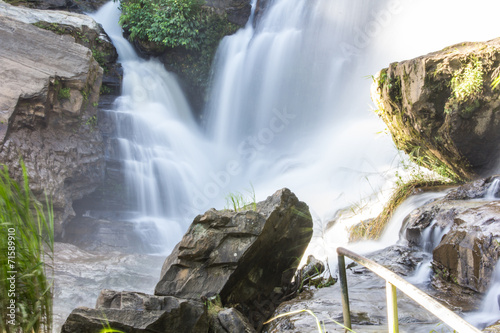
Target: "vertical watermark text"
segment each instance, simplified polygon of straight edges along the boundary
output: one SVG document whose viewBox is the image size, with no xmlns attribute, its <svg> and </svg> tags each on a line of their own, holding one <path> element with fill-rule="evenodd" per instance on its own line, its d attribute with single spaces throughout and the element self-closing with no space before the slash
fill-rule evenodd
<svg viewBox="0 0 500 333">
<path fill-rule="evenodd" d="M 6 311 L 7 315 L 7 324 L 10 325 L 15 326 L 16 322 L 16 273 L 17 275 L 16 266 L 16 232 L 15 228 L 8 228 L 7 241 L 7 260 L 6 264 L 7 278 L 7 295 L 9 300 Z"/>
</svg>

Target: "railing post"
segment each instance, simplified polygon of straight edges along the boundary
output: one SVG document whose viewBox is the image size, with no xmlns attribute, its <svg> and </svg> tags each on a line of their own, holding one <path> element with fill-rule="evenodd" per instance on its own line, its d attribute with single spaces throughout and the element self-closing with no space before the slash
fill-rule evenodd
<svg viewBox="0 0 500 333">
<path fill-rule="evenodd" d="M 388 322 L 388 333 L 399 333 L 398 311 L 397 306 L 397 290 L 395 286 L 390 283 L 391 282 L 386 281 L 386 294 L 387 300 Z"/>
<path fill-rule="evenodd" d="M 347 281 L 346 273 L 345 260 L 344 256 L 339 254 L 338 256 L 339 276 L 341 285 L 342 301 L 343 314 L 344 322 L 344 326 L 352 330 L 351 324 L 350 309 L 348 292 Z M 347 330 L 344 331 L 347 332 Z"/>
</svg>

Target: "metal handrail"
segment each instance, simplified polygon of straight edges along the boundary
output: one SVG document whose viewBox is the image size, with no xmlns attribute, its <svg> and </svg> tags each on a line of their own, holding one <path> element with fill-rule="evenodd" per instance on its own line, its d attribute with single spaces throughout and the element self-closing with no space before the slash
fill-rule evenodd
<svg viewBox="0 0 500 333">
<path fill-rule="evenodd" d="M 344 324 L 347 328 L 352 329 L 351 324 L 349 300 L 348 293 L 345 260 L 344 256 L 346 256 L 359 264 L 364 266 L 382 278 L 386 281 L 386 291 L 388 310 L 388 324 L 390 333 L 399 333 L 396 287 L 442 321 L 455 330 L 460 333 L 482 333 L 476 328 L 459 316 L 441 304 L 430 296 L 385 267 L 375 262 L 344 248 L 337 248 L 340 280 L 341 284 L 342 300 Z"/>
</svg>

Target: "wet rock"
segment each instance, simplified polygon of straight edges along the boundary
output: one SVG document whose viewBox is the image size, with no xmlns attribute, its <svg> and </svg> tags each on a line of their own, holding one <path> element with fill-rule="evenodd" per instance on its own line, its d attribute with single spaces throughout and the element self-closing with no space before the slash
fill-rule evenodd
<svg viewBox="0 0 500 333">
<path fill-rule="evenodd" d="M 353 330 L 357 332 L 387 332 L 387 317 L 385 295 L 385 281 L 358 264 L 351 264 L 347 270 L 347 277 Z M 281 304 L 277 309 L 273 316 L 306 309 L 312 311 L 324 325 L 326 332 L 344 332 L 343 328 L 333 321 L 343 323 L 340 284 L 338 283 L 333 286 L 314 290 L 308 290 L 302 293 L 296 298 Z M 437 327 L 439 320 L 402 294 L 398 292 L 398 308 L 400 327 L 401 331 L 409 332 L 428 333 Z M 366 256 L 403 276 L 411 275 L 415 266 L 422 258 L 421 254 L 414 255 L 415 250 L 404 246 L 393 246 Z M 305 312 L 280 318 L 264 326 L 264 333 L 280 333 L 313 332 L 317 331 L 316 319 L 311 315 Z"/>
<path fill-rule="evenodd" d="M 406 235 L 409 242 L 415 245 L 421 245 L 425 241 L 432 243 L 429 250 L 433 250 L 433 264 L 436 279 L 440 279 L 473 291 L 483 293 L 488 289 L 494 269 L 499 257 L 498 253 L 500 236 L 500 201 L 493 198 L 488 199 L 484 197 L 497 177 L 490 177 L 461 186 L 447 194 L 444 198 L 417 209 L 408 216 L 404 224 L 407 226 Z M 436 286 L 443 287 L 443 281 L 434 281 Z M 422 239 L 425 231 L 429 235 L 427 240 Z M 449 290 L 454 290 L 460 293 L 459 289 L 450 286 Z M 438 239 L 432 239 L 432 234 L 439 235 Z"/>
<path fill-rule="evenodd" d="M 161 279 L 155 290 L 155 294 L 197 299 L 201 296 L 209 297 L 220 295 L 223 305 L 234 304 L 256 326 L 265 319 L 266 315 L 262 314 L 262 303 L 270 304 L 271 310 L 277 305 L 272 299 L 275 289 L 290 283 L 302 255 L 312 236 L 312 219 L 306 204 L 299 201 L 295 195 L 287 189 L 283 189 L 256 205 L 256 209 L 238 212 L 209 210 L 203 215 L 197 216 L 186 234 L 165 262 L 162 270 Z"/>
<path fill-rule="evenodd" d="M 483 293 L 487 291 L 490 285 L 495 266 L 499 258 L 500 241 L 500 202 L 491 202 L 475 208 L 469 208 L 456 216 L 451 231 L 446 234 L 440 243 L 433 251 L 433 259 L 434 270 L 441 277 L 451 281 L 461 286 Z"/>
<path fill-rule="evenodd" d="M 301 268 L 297 275 L 297 277 L 302 285 L 308 285 L 312 279 L 320 277 L 323 272 L 325 271 L 325 267 L 324 263 L 316 259 L 314 256 L 310 255 L 308 258 L 305 266 Z"/>
<path fill-rule="evenodd" d="M 244 26 L 248 20 L 251 13 L 251 5 L 249 0 L 206 0 L 205 5 L 216 9 L 220 14 L 225 13 L 229 22 L 236 24 L 240 26 Z"/>
<path fill-rule="evenodd" d="M 0 81 L 2 81 L 2 92 L 0 96 L 0 142 L 0 158 L 9 168 L 15 177 L 20 176 L 19 156 L 25 161 L 33 192 L 44 201 L 46 193 L 52 198 L 55 216 L 55 229 L 57 234 L 61 233 L 63 222 L 73 215 L 72 201 L 92 192 L 104 178 L 104 151 L 101 136 L 96 126 L 97 105 L 102 76 L 102 70 L 89 49 L 78 44 L 69 36 L 62 36 L 4 16 L 0 16 L 0 37 L 2 44 L 0 51 Z"/>
<path fill-rule="evenodd" d="M 497 166 L 499 156 L 498 144 L 500 137 L 500 104 L 497 91 L 492 89 L 491 82 L 497 77 L 500 64 L 500 38 L 482 43 L 464 43 L 448 47 L 440 51 L 410 60 L 392 64 L 377 74 L 372 89 L 372 98 L 378 107 L 377 112 L 387 125 L 398 148 L 406 152 L 429 168 L 456 178 L 473 179 L 478 176 L 487 177 Z M 473 91 L 469 80 L 467 92 L 453 91 L 452 79 L 456 81 L 467 71 L 474 74 L 477 82 Z"/>
<path fill-rule="evenodd" d="M 98 299 L 95 309 L 81 307 L 72 311 L 62 328 L 61 333 L 93 333 L 99 331 L 105 325 L 124 332 L 171 333 L 206 333 L 208 329 L 208 321 L 205 308 L 202 303 L 191 300 L 186 300 L 168 296 L 156 296 L 133 292 L 117 292 L 103 289 Z"/>
<path fill-rule="evenodd" d="M 233 308 L 225 308 L 217 312 L 214 319 L 211 323 L 210 332 L 213 333 L 231 333 L 235 332 L 248 333 L 255 333 L 256 331 L 251 325 L 246 317 L 242 315 L 239 311 Z"/>
</svg>

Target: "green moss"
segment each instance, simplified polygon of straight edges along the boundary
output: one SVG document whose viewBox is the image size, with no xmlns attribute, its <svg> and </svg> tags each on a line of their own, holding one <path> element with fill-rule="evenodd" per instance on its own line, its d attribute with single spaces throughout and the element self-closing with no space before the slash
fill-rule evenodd
<svg viewBox="0 0 500 333">
<path fill-rule="evenodd" d="M 56 23 L 51 23 L 40 21 L 42 22 L 38 22 L 31 24 L 39 28 L 46 30 L 48 30 L 60 35 L 67 34 L 67 33 L 66 29 L 65 29 L 58 24 Z"/>
<path fill-rule="evenodd" d="M 70 98 L 70 88 L 63 88 L 59 90 L 58 94 L 58 98 L 59 100 L 68 99 Z"/>
</svg>

